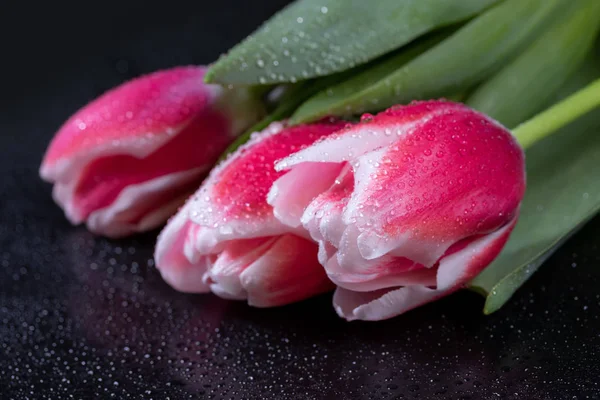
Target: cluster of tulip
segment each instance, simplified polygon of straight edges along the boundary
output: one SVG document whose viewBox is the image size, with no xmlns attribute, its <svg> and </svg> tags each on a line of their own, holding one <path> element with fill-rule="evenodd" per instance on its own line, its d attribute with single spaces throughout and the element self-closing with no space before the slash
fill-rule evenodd
<svg viewBox="0 0 600 400">
<path fill-rule="evenodd" d="M 158 238 L 155 263 L 166 281 L 183 292 L 211 292 L 229 299 L 247 299 L 251 305 L 266 307 L 291 303 L 335 288 L 334 307 L 343 318 L 372 320 L 385 319 L 459 289 L 497 256 L 514 226 L 525 187 L 523 152 L 510 132 L 496 122 L 461 104 L 444 101 L 426 101 L 393 107 L 375 116 L 365 115 L 360 122 L 350 123 L 332 118 L 301 125 L 274 122 L 214 168 L 195 194 L 181 207 Z M 204 68 L 197 67 L 171 69 L 139 78 L 103 95 L 68 120 L 51 143 L 41 167 L 41 176 L 54 183 L 54 196 L 72 223 L 86 222 L 90 231 L 115 238 L 157 227 L 176 211 L 201 180 L 227 145 L 263 112 L 261 104 L 245 89 L 226 89 L 203 83 Z"/>
<path fill-rule="evenodd" d="M 600 141 L 582 129 L 545 139 L 543 151 L 530 146 L 600 104 L 600 80 L 580 89 L 599 75 L 593 47 L 600 27 L 599 0 L 381 0 L 375 8 L 360 0 L 296 0 L 210 67 L 179 67 L 138 78 L 101 96 L 72 116 L 56 134 L 41 165 L 41 177 L 54 184 L 53 196 L 73 224 L 86 223 L 90 231 L 113 238 L 157 228 L 172 216 L 158 239 L 155 255 L 157 269 L 171 286 L 183 292 L 209 293 L 263 307 L 283 305 L 334 289 L 334 310 L 346 320 L 379 320 L 389 318 L 468 286 L 488 295 L 485 312 L 497 309 L 569 235 L 600 210 L 600 182 L 593 172 L 600 149 Z M 525 197 L 525 148 L 527 152 L 528 191 Z M 570 157 L 553 157 L 567 148 Z M 573 76 L 581 81 L 570 87 Z"/>
</svg>

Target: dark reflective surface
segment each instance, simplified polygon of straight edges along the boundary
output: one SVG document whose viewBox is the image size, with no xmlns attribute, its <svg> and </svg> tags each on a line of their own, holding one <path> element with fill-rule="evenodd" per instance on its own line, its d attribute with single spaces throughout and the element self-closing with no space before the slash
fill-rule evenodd
<svg viewBox="0 0 600 400">
<path fill-rule="evenodd" d="M 260 2 L 260 8 L 241 1 L 224 0 L 214 4 L 172 2 L 151 8 L 135 2 L 111 6 L 108 2 L 94 11 L 80 12 L 65 3 L 31 14 L 25 5 L 22 10 L 0 10 L 2 37 L 9 38 L 4 60 L 0 120 L 0 344 L 0 398 L 5 399 L 184 399 L 189 398 L 256 399 L 600 399 L 600 240 L 600 219 L 596 218 L 566 244 L 502 311 L 488 317 L 481 316 L 482 298 L 466 291 L 389 321 L 377 323 L 346 323 L 335 316 L 328 294 L 290 307 L 261 310 L 207 295 L 192 296 L 177 293 L 164 284 L 152 264 L 152 249 L 156 232 L 126 240 L 110 241 L 93 237 L 82 228 L 70 227 L 50 198 L 50 187 L 39 180 L 36 173 L 44 148 L 59 124 L 80 106 L 113 85 L 141 73 L 178 64 L 210 62 L 283 4 L 277 1 Z M 28 18 L 40 33 L 28 37 L 19 19 Z"/>
</svg>

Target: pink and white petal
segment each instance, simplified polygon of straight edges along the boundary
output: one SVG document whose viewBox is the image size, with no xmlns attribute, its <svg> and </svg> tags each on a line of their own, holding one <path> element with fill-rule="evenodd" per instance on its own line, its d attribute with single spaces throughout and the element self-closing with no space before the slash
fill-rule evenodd
<svg viewBox="0 0 600 400">
<path fill-rule="evenodd" d="M 408 134 L 435 116 L 443 114 L 464 106 L 459 105 L 455 103 L 438 101 L 436 106 L 432 106 L 431 102 L 416 102 L 408 106 L 393 107 L 379 114 L 375 117 L 363 117 L 360 124 L 348 125 L 337 133 L 319 141 L 304 150 L 299 151 L 278 162 L 276 166 L 277 171 L 290 169 L 294 166 L 307 162 L 336 163 L 351 161 L 362 155 L 391 145 L 401 137 Z"/>
<path fill-rule="evenodd" d="M 471 242 L 461 250 L 446 256 L 440 260 L 437 276 L 437 289 L 442 291 L 456 289 L 465 284 L 476 276 L 496 258 L 508 240 L 518 220 L 518 210 L 517 215 L 506 225 L 497 231 L 481 237 Z"/>
<path fill-rule="evenodd" d="M 169 221 L 158 237 L 154 257 L 156 267 L 160 272 L 164 280 L 175 289 L 183 292 L 194 293 L 210 293 L 210 285 L 204 281 L 204 277 L 211 264 L 210 257 L 197 254 L 191 243 L 199 227 L 188 219 L 189 207 L 186 203 Z"/>
<path fill-rule="evenodd" d="M 41 176 L 52 181 L 70 179 L 69 174 L 80 169 L 92 159 L 111 154 L 130 154 L 141 158 L 151 153 L 171 138 L 195 115 L 202 110 L 222 92 L 221 88 L 215 85 L 206 85 L 203 81 L 205 67 L 180 67 L 151 74 L 135 79 L 107 92 L 77 112 L 62 126 L 50 145 L 44 158 L 41 169 Z"/>
<path fill-rule="evenodd" d="M 84 152 L 72 154 L 68 157 L 57 159 L 54 163 L 44 162 L 40 168 L 40 175 L 43 180 L 50 182 L 60 182 L 77 181 L 81 173 L 90 162 L 97 159 L 118 155 L 129 155 L 140 159 L 145 157 L 154 152 L 180 133 L 185 128 L 185 124 L 169 129 L 169 135 L 159 135 L 149 134 L 145 137 L 132 137 L 120 139 L 116 139 L 110 144 L 100 144 L 96 147 L 90 148 Z"/>
<path fill-rule="evenodd" d="M 92 225 L 99 222 L 92 220 L 98 216 L 91 213 L 86 226 L 91 232 L 113 238 L 120 238 L 134 233 L 145 232 L 156 228 L 163 224 L 168 218 L 177 212 L 183 202 L 189 197 L 189 192 L 164 203 L 161 202 L 161 206 L 155 209 L 147 211 L 139 215 L 133 215 L 131 220 L 124 219 L 110 224 L 108 230 L 104 231 L 95 230 Z"/>
<path fill-rule="evenodd" d="M 338 246 L 346 226 L 342 223 L 342 212 L 345 202 L 330 201 L 326 192 L 314 199 L 306 209 L 301 219 L 303 226 L 313 240 L 319 243 L 328 243 L 336 247 Z"/>
<path fill-rule="evenodd" d="M 334 308 L 339 316 L 349 321 L 357 320 L 372 321 L 377 321 L 391 318 L 411 309 L 435 300 L 445 295 L 445 293 L 441 293 L 434 289 L 418 285 L 416 286 L 407 286 L 396 290 L 382 289 L 371 292 L 358 292 L 345 289 L 340 287 L 336 289 L 333 298 L 333 302 Z"/>
<path fill-rule="evenodd" d="M 152 229 L 162 224 L 169 215 L 177 209 L 189 194 L 191 190 L 190 184 L 194 184 L 205 171 L 205 168 L 198 168 L 193 170 L 180 172 L 168 175 L 127 187 L 121 191 L 116 200 L 106 207 L 92 212 L 87 218 L 87 227 L 91 232 L 111 237 L 121 237 L 138 231 Z M 144 213 L 145 208 L 148 212 Z"/>
<path fill-rule="evenodd" d="M 73 194 L 77 182 L 75 181 L 62 183 L 60 182 L 55 183 L 52 189 L 52 196 L 54 200 L 64 211 L 65 216 L 73 225 L 77 225 L 85 220 L 85 216 L 75 205 L 73 201 Z"/>
<path fill-rule="evenodd" d="M 396 139 L 391 136 L 380 135 L 365 124 L 358 124 L 344 129 L 329 137 L 321 140 L 315 143 L 311 146 L 292 154 L 276 163 L 275 168 L 277 171 L 281 171 L 290 169 L 304 163 L 341 163 L 351 161 L 360 156 L 376 149 L 390 145 Z"/>
<path fill-rule="evenodd" d="M 354 183 L 351 168 L 347 163 L 339 165 L 343 165 L 342 169 L 330 188 L 325 191 L 311 201 L 305 209 L 300 220 L 303 226 L 314 240 L 318 242 L 320 246 L 319 259 L 323 265 L 332 255 L 330 249 L 331 246 L 338 247 L 346 227 L 342 219 L 344 209 L 352 193 Z M 331 254 L 325 259 L 326 254 Z"/>
<path fill-rule="evenodd" d="M 325 268 L 330 279 L 338 286 L 350 290 L 360 292 L 367 292 L 394 287 L 412 285 L 435 286 L 437 271 L 434 269 L 428 269 L 413 262 L 407 259 L 395 259 L 392 257 L 385 257 L 379 260 L 378 264 L 373 263 L 364 271 L 357 273 L 349 272 L 340 267 L 336 257 L 332 257 L 327 263 Z"/>
<path fill-rule="evenodd" d="M 451 254 L 441 260 L 437 272 L 437 284 L 435 288 L 422 285 L 416 285 L 404 286 L 397 289 L 381 289 L 370 292 L 359 292 L 342 288 L 337 289 L 333 299 L 334 308 L 341 317 L 349 320 L 367 320 L 374 321 L 394 317 L 419 306 L 445 296 L 461 288 L 492 262 L 499 253 L 508 239 L 516 222 L 516 218 L 508 224 L 497 231 L 473 241 L 461 250 Z"/>
<path fill-rule="evenodd" d="M 337 177 L 343 168 L 342 164 L 329 163 L 325 164 L 319 163 L 304 163 L 286 173 L 274 182 L 267 196 L 267 202 L 273 207 L 273 211 L 276 218 L 283 223 L 291 227 L 296 228 L 301 225 L 301 218 L 304 211 L 314 198 L 331 187 Z M 285 192 L 285 195 L 278 195 Z"/>
<path fill-rule="evenodd" d="M 246 299 L 248 295 L 240 279 L 240 274 L 257 260 L 264 255 L 275 242 L 278 238 L 262 238 L 242 240 L 235 240 L 226 244 L 223 250 L 216 258 L 206 275 L 205 280 L 210 286 L 213 293 L 223 298 L 238 300 Z"/>
<path fill-rule="evenodd" d="M 367 260 L 363 258 L 356 244 L 360 233 L 359 229 L 354 225 L 347 225 L 337 246 L 338 250 L 335 256 L 337 262 L 342 269 L 348 273 L 362 273 L 363 270 L 378 264 L 378 259 Z"/>
<path fill-rule="evenodd" d="M 329 242 L 322 240 L 317 241 L 318 247 L 318 256 L 317 256 L 319 263 L 323 266 L 327 265 L 328 261 L 336 255 L 337 249 L 332 245 Z"/>
<path fill-rule="evenodd" d="M 321 238 L 336 247 L 339 247 L 343 237 L 346 227 L 343 222 L 343 207 L 345 206 L 345 202 L 337 203 L 327 203 L 319 213 L 322 213 L 320 218 L 315 218 L 316 221 L 320 221 L 318 228 Z"/>
<path fill-rule="evenodd" d="M 210 260 L 206 257 L 202 257 L 198 263 L 185 265 L 181 264 L 177 267 L 172 267 L 170 266 L 160 269 L 161 275 L 165 281 L 167 283 L 177 291 L 185 293 L 210 293 L 210 286 L 204 282 L 204 276 L 210 265 Z"/>
<path fill-rule="evenodd" d="M 416 103 L 384 111 L 370 120 L 346 129 L 318 142 L 278 163 L 277 168 L 298 168 L 302 163 L 315 162 L 347 161 L 349 157 L 336 158 L 329 146 L 338 146 L 342 149 L 345 140 L 359 139 L 366 128 L 372 136 L 390 137 L 391 142 L 380 147 L 372 146 L 353 153 L 351 164 L 354 168 L 356 189 L 344 213 L 344 223 L 360 227 L 355 244 L 362 259 L 376 259 L 386 254 L 410 258 L 430 267 L 455 243 L 474 234 L 493 231 L 509 221 L 523 194 L 524 181 L 522 152 L 508 131 L 484 116 L 460 104 L 438 101 Z M 305 217 L 310 234 L 318 241 L 324 234 L 315 234 L 316 221 Z M 341 257 L 347 254 L 356 255 L 351 242 L 345 242 Z M 320 224 L 321 230 L 328 227 Z M 349 264 L 339 259 L 342 265 Z"/>
<path fill-rule="evenodd" d="M 171 286 L 179 291 L 189 293 L 206 293 L 210 292 L 210 286 L 204 280 L 204 276 L 210 266 L 210 261 L 209 257 L 198 257 L 191 261 L 185 254 L 186 241 L 194 227 L 192 223 L 186 220 L 178 214 L 174 219 L 169 231 L 163 231 L 160 236 L 155 252 L 155 260 L 156 266 L 165 281 Z"/>
<path fill-rule="evenodd" d="M 154 229 L 159 226 L 163 225 L 166 220 L 173 215 L 180 209 L 182 205 L 190 195 L 190 191 L 185 191 L 185 193 L 164 204 L 160 207 L 141 216 L 134 226 L 135 228 L 135 232 L 145 232 Z"/>
<path fill-rule="evenodd" d="M 61 128 L 50 145 L 39 172 L 45 180 L 56 182 L 53 194 L 55 199 L 64 209 L 69 220 L 75 224 L 85 221 L 92 213 L 90 226 L 102 225 L 107 218 L 104 208 L 114 209 L 110 205 L 126 187 L 136 185 L 165 176 L 212 165 L 223 149 L 240 130 L 256 120 L 263 112 L 261 102 L 253 98 L 247 89 L 226 90 L 216 85 L 203 84 L 204 67 L 184 67 L 156 73 L 129 82 L 107 93 L 78 112 Z M 121 237 L 127 231 L 136 231 L 157 226 L 168 216 L 167 211 L 179 205 L 173 200 L 174 195 L 164 200 L 167 204 L 159 210 L 150 211 L 141 220 L 108 235 Z M 138 204 L 130 204 L 138 209 Z"/>
<path fill-rule="evenodd" d="M 297 236 L 289 234 L 278 237 L 275 243 L 257 260 L 241 273 L 240 278 L 242 284 L 248 294 L 248 303 L 253 306 L 260 307 L 269 307 L 283 305 L 302 300 L 315 295 L 332 289 L 333 285 L 328 279 L 323 269 L 316 260 L 317 247 L 314 243 Z"/>
<path fill-rule="evenodd" d="M 361 232 L 358 243 L 362 256 L 367 259 L 376 258 L 384 254 L 408 257 L 430 267 L 455 243 L 476 234 L 491 232 L 506 224 L 512 219 L 524 192 L 525 185 L 523 152 L 509 132 L 481 114 L 462 106 L 457 106 L 452 110 L 432 117 L 412 133 L 403 137 L 383 151 L 373 152 L 371 162 L 361 162 L 356 171 L 356 189 L 344 220 L 355 220 Z M 362 212 L 366 217 L 356 218 Z M 390 196 L 394 191 L 398 195 Z"/>
<path fill-rule="evenodd" d="M 204 227 L 202 235 L 198 237 L 197 248 L 200 253 L 207 252 L 219 242 L 230 240 L 281 235 L 290 232 L 302 234 L 302 228 L 292 228 L 283 224 L 274 217 L 272 208 L 267 202 L 267 196 L 272 185 L 284 173 L 273 171 L 273 165 L 276 160 L 308 145 L 322 137 L 331 134 L 342 126 L 342 122 L 324 121 L 316 124 L 287 127 L 281 123 L 273 123 L 264 131 L 254 134 L 252 139 L 212 171 L 209 177 L 190 201 L 190 219 Z"/>
<path fill-rule="evenodd" d="M 173 217 L 169 219 L 165 227 L 158 236 L 154 254 L 155 263 L 159 269 L 161 265 L 171 264 L 173 258 L 177 258 L 181 256 L 185 257 L 184 252 L 185 243 L 191 235 L 191 228 L 196 226 L 189 220 L 189 203 L 185 203 Z"/>
<path fill-rule="evenodd" d="M 227 222 L 229 226 L 238 223 L 237 218 L 231 218 L 230 214 L 234 214 L 234 217 L 242 216 L 246 221 L 250 220 L 253 222 L 263 215 L 263 210 L 268 208 L 261 199 L 261 192 L 254 197 L 254 205 L 248 201 L 240 204 L 240 200 L 248 200 L 245 195 L 252 195 L 251 188 L 243 183 L 244 172 L 249 174 L 253 172 L 251 168 L 251 160 L 244 160 L 252 157 L 252 150 L 257 147 L 264 141 L 277 134 L 285 128 L 284 123 L 274 122 L 261 132 L 254 133 L 249 141 L 243 145 L 234 153 L 211 170 L 209 176 L 188 203 L 190 211 L 190 218 L 199 225 L 205 227 L 217 226 L 222 222 Z M 234 179 L 233 174 L 241 169 L 238 179 Z M 245 228 L 247 224 L 241 223 L 240 228 Z M 266 186 L 266 179 L 261 186 Z M 263 163 L 259 163 L 265 169 Z M 254 209 L 256 205 L 260 206 Z"/>
</svg>

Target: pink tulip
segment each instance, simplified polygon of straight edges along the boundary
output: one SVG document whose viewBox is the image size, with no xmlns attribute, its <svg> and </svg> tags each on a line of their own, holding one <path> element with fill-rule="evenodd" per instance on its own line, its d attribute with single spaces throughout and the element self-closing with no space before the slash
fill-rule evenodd
<svg viewBox="0 0 600 400">
<path fill-rule="evenodd" d="M 247 299 L 249 304 L 261 307 L 275 306 L 294 302 L 331 289 L 332 285 L 317 259 L 318 246 L 307 238 L 307 232 L 301 227 L 290 227 L 278 221 L 266 201 L 266 196 L 274 181 L 283 174 L 274 170 L 275 161 L 303 148 L 343 127 L 341 122 L 324 121 L 314 124 L 288 128 L 276 122 L 253 138 L 213 171 L 197 192 L 169 223 L 159 237 L 155 255 L 156 264 L 164 279 L 178 291 L 199 293 L 211 291 L 224 298 Z"/>
<path fill-rule="evenodd" d="M 244 129 L 257 119 L 262 112 L 262 106 L 245 89 L 225 90 L 218 86 L 203 83 L 205 67 L 180 67 L 144 76 L 124 84 L 106 93 L 77 112 L 60 129 L 50 144 L 40 169 L 41 178 L 54 183 L 53 197 L 74 225 L 85 221 L 92 232 L 114 237 L 151 229 L 163 223 L 193 191 L 227 145 Z"/>
<path fill-rule="evenodd" d="M 339 315 L 349 320 L 379 320 L 391 317 L 448 294 L 462 287 L 492 261 L 502 248 L 515 224 L 525 187 L 524 160 L 523 152 L 509 131 L 493 120 L 462 105 L 444 101 L 426 101 L 392 108 L 375 116 L 364 116 L 362 123 L 352 126 L 291 155 L 276 164 L 276 171 L 290 170 L 275 182 L 269 196 L 269 202 L 280 220 L 293 227 L 304 226 L 319 244 L 319 257 L 330 279 L 339 286 L 334 297 L 334 306 Z M 333 179 L 330 171 L 340 171 Z M 315 195 L 314 189 L 327 187 Z"/>
</svg>

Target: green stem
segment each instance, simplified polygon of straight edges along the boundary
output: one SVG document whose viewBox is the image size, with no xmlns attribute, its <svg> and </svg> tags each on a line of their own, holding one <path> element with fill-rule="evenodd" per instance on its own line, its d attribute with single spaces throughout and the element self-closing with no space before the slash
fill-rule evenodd
<svg viewBox="0 0 600 400">
<path fill-rule="evenodd" d="M 560 102 L 540 113 L 513 129 L 513 134 L 525 150 L 540 140 L 556 131 L 596 107 L 600 106 L 600 78 L 582 89 Z"/>
</svg>

